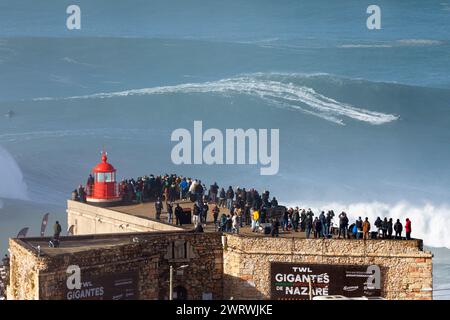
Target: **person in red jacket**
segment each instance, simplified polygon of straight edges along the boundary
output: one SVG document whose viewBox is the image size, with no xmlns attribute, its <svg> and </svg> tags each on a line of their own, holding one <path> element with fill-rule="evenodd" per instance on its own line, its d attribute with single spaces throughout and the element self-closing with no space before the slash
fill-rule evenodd
<svg viewBox="0 0 450 320">
<path fill-rule="evenodd" d="M 411 238 L 411 230 L 412 232 L 411 225 L 411 220 L 410 222 L 409 218 L 406 218 L 405 230 L 406 234 L 406 240 L 410 240 Z"/>
</svg>

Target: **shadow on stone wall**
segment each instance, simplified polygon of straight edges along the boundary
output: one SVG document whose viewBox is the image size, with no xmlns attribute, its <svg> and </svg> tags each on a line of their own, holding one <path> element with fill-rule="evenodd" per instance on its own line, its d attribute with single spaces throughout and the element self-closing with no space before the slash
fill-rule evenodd
<svg viewBox="0 0 450 320">
<path fill-rule="evenodd" d="M 244 276 L 240 277 L 236 277 L 228 274 L 223 274 L 223 285 L 224 289 L 223 294 L 223 298 L 227 300 L 229 299 L 240 300 L 255 300 L 269 299 L 265 295 L 256 288 L 256 284 L 253 280 L 248 278 Z"/>
</svg>

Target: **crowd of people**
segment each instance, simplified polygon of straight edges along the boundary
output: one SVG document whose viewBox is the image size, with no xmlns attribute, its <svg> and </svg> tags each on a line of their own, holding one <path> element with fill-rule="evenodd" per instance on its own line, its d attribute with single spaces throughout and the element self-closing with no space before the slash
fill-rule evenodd
<svg viewBox="0 0 450 320">
<path fill-rule="evenodd" d="M 377 218 L 372 227 L 367 216 L 364 220 L 360 217 L 351 224 L 346 212 L 341 212 L 336 218 L 333 210 L 323 211 L 316 217 L 311 209 L 289 208 L 282 210 L 276 210 L 279 206 L 276 197 L 270 198 L 270 193 L 267 189 L 260 193 L 254 188 L 244 188 L 228 186 L 228 188 L 221 187 L 215 182 L 208 187 L 199 179 L 185 177 L 174 174 L 156 175 L 151 174 L 142 177 L 125 179 L 118 183 L 118 191 L 125 203 L 141 203 L 151 201 L 155 201 L 156 219 L 160 219 L 163 211 L 167 213 L 167 222 L 181 225 L 185 223 L 183 217 L 184 211 L 179 204 L 174 204 L 179 200 L 190 201 L 194 203 L 191 211 L 192 219 L 187 223 L 193 223 L 195 227 L 206 224 L 209 212 L 212 213 L 213 222 L 218 231 L 239 233 L 241 227 L 250 226 L 252 231 L 256 233 L 260 229 L 268 229 L 267 235 L 278 236 L 280 227 L 283 232 L 305 232 L 307 238 L 330 238 L 334 236 L 341 238 L 367 239 L 372 238 L 401 239 L 404 229 L 406 239 L 411 239 L 411 221 L 406 219 L 404 226 L 398 218 L 394 224 L 393 218 Z M 84 188 L 81 184 L 72 194 L 72 199 L 85 202 L 94 182 L 94 178 L 90 175 Z"/>
<path fill-rule="evenodd" d="M 348 216 L 345 212 L 341 212 L 337 218 L 337 223 L 334 222 L 335 213 L 330 209 L 326 214 L 323 210 L 319 215 L 315 217 L 311 209 L 306 210 L 297 208 L 290 208 L 283 213 L 280 222 L 276 218 L 271 221 L 271 235 L 276 237 L 279 233 L 278 229 L 281 227 L 283 231 L 305 232 L 307 238 L 330 238 L 334 235 L 338 238 L 371 239 L 375 238 L 392 239 L 402 239 L 403 229 L 405 232 L 405 239 L 410 240 L 412 231 L 411 220 L 407 217 L 404 226 L 398 218 L 394 224 L 392 218 L 385 217 L 383 220 L 379 217 L 375 220 L 373 229 L 367 216 L 364 220 L 360 217 L 351 224 Z"/>
<path fill-rule="evenodd" d="M 226 190 L 215 182 L 207 188 L 200 180 L 172 175 L 158 176 L 155 178 L 152 174 L 149 179 L 125 180 L 127 184 L 126 192 L 130 192 L 128 199 L 132 201 L 144 201 L 155 198 L 156 219 L 160 219 L 161 214 L 165 206 L 167 214 L 167 222 L 172 223 L 175 215 L 175 222 L 178 226 L 183 224 L 182 220 L 183 210 L 178 203 L 174 209 L 174 202 L 177 200 L 188 200 L 194 203 L 191 211 L 192 215 L 192 222 L 196 228 L 200 225 L 206 224 L 210 211 L 212 214 L 213 222 L 217 230 L 223 232 L 232 232 L 239 233 L 239 229 L 245 225 L 252 225 L 252 213 L 256 210 L 261 213 L 261 216 L 264 220 L 264 215 L 268 209 L 278 207 L 278 200 L 274 197 L 270 200 L 270 193 L 267 189 L 260 194 L 256 189 L 252 188 L 248 189 L 238 187 L 234 190 L 230 185 Z M 144 190 L 144 198 L 141 198 L 140 190 Z M 146 180 L 150 183 L 146 189 Z M 142 181 L 136 185 L 135 181 Z M 223 209 L 227 208 L 227 214 Z"/>
<path fill-rule="evenodd" d="M 9 257 L 6 253 L 2 260 L 2 262 L 0 266 L 0 300 L 2 300 L 6 299 L 6 284 L 8 283 L 8 279 L 9 269 L 10 259 Z"/>
</svg>

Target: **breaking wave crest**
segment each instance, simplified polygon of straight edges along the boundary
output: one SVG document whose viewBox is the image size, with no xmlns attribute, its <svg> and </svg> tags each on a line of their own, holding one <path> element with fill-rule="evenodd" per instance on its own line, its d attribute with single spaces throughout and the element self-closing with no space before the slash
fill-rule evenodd
<svg viewBox="0 0 450 320">
<path fill-rule="evenodd" d="M 432 247 L 445 247 L 450 249 L 450 237 L 448 237 L 448 230 L 450 230 L 450 205 L 446 204 L 440 205 L 435 205 L 431 203 L 426 203 L 421 206 L 417 206 L 405 201 L 403 201 L 393 204 L 389 204 L 381 202 L 362 202 L 346 204 L 337 202 L 335 203 L 322 203 L 309 205 L 317 217 L 321 210 L 327 211 L 333 209 L 337 217 L 341 211 L 345 211 L 349 217 L 350 223 L 352 223 L 360 216 L 363 218 L 368 217 L 372 227 L 374 222 L 377 217 L 384 219 L 383 217 L 392 218 L 395 224 L 396 219 L 400 219 L 403 225 L 405 224 L 405 219 L 408 218 L 412 221 L 412 237 L 415 238 L 423 239 L 425 245 Z M 302 201 L 300 202 L 287 205 L 293 207 L 306 202 Z M 337 222 L 336 216 L 333 222 Z"/>
<path fill-rule="evenodd" d="M 4 149 L 0 147 L 0 197 L 5 198 L 28 200 L 27 192 L 27 188 L 25 183 L 23 179 L 23 175 L 19 167 L 16 162 L 10 154 Z M 0 203 L 0 207 L 3 205 Z"/>
<path fill-rule="evenodd" d="M 397 120 L 398 116 L 369 110 L 338 101 L 317 92 L 313 89 L 305 86 L 293 83 L 289 77 L 277 77 L 267 78 L 272 74 L 252 74 L 214 81 L 199 83 L 189 83 L 170 86 L 162 86 L 138 89 L 134 89 L 115 92 L 102 93 L 62 98 L 36 98 L 35 101 L 58 100 L 87 99 L 101 99 L 119 97 L 146 95 L 157 95 L 179 93 L 187 94 L 196 93 L 208 93 L 228 95 L 233 94 L 242 94 L 260 98 L 269 103 L 278 107 L 291 109 L 307 113 L 344 126 L 344 117 L 376 125 L 388 123 Z"/>
</svg>

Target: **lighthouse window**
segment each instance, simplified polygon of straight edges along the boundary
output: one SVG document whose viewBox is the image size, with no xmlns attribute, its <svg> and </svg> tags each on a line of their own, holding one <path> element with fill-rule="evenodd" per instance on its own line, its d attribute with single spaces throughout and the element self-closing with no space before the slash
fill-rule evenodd
<svg viewBox="0 0 450 320">
<path fill-rule="evenodd" d="M 105 174 L 103 173 L 97 173 L 96 178 L 97 178 L 97 182 L 105 182 Z"/>
<path fill-rule="evenodd" d="M 114 182 L 115 180 L 115 173 L 113 172 L 108 172 L 106 173 L 97 173 L 96 176 L 96 181 L 99 182 Z"/>
<path fill-rule="evenodd" d="M 112 175 L 112 173 L 104 173 L 105 177 L 105 182 L 113 182 Z"/>
</svg>

